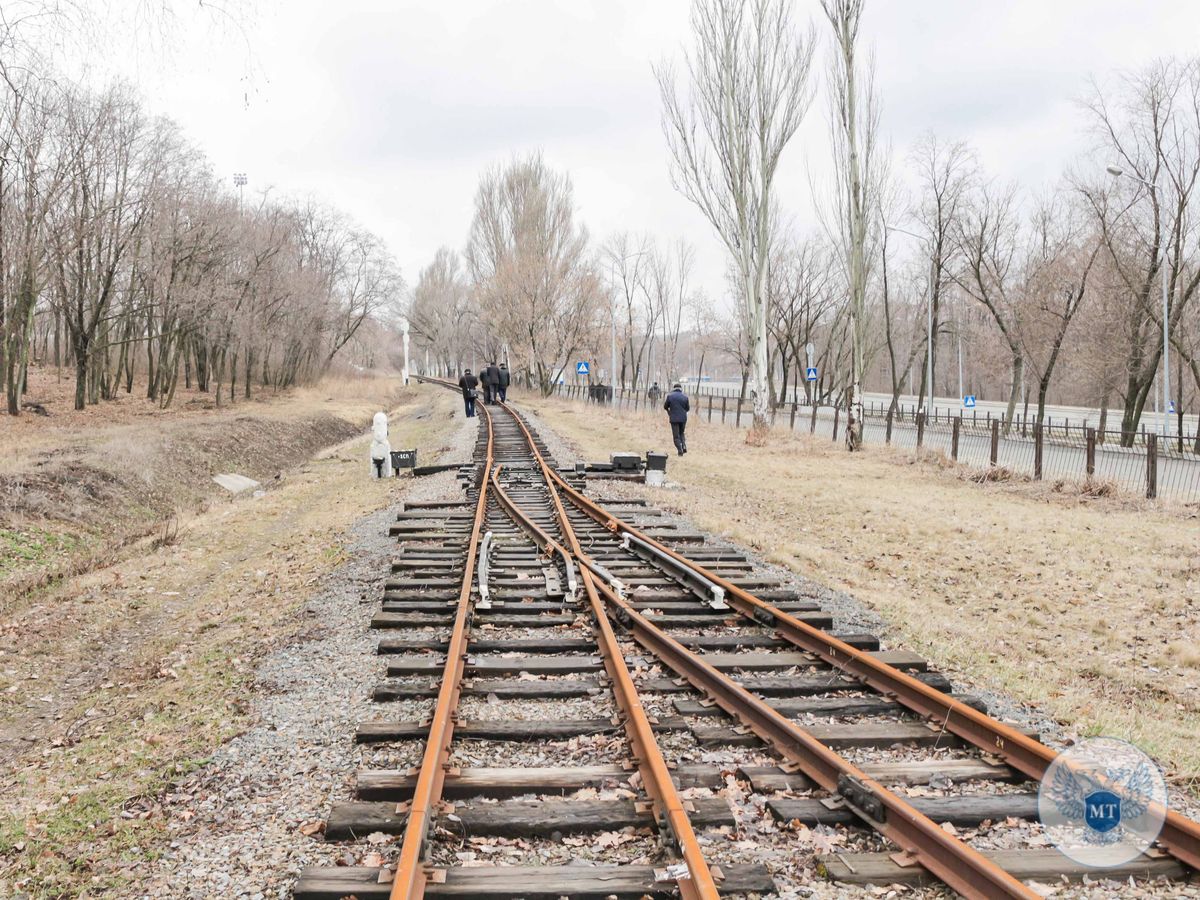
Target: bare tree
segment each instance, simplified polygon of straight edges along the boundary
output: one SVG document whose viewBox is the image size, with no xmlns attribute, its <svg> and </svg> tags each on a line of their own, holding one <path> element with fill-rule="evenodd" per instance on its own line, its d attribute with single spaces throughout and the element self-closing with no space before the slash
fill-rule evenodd
<svg viewBox="0 0 1200 900">
<path fill-rule="evenodd" d="M 835 41 L 829 82 L 838 188 L 835 202 L 848 288 L 848 334 L 851 346 L 845 438 L 847 449 L 852 452 L 861 448 L 863 417 L 862 385 L 867 363 L 869 326 L 867 300 L 869 270 L 868 257 L 869 232 L 877 230 L 873 223 L 878 221 L 880 197 L 880 172 L 877 157 L 878 105 L 873 83 L 873 66 L 869 64 L 862 79 L 857 54 L 857 44 L 865 0 L 822 0 L 822 7 L 833 30 Z"/>
<path fill-rule="evenodd" d="M 1059 361 L 1068 329 L 1079 311 L 1087 294 L 1090 276 L 1102 245 L 1085 227 L 1078 212 L 1065 208 L 1060 198 L 1049 198 L 1035 210 L 1023 288 L 1026 309 L 1022 318 L 1021 336 L 1025 357 L 1030 360 L 1038 380 L 1036 423 L 1043 423 L 1048 391 Z"/>
<path fill-rule="evenodd" d="M 691 14 L 696 48 L 686 57 L 691 91 L 686 99 L 679 96 L 673 72 L 667 66 L 656 69 L 663 105 L 663 126 L 673 163 L 673 184 L 702 211 L 734 259 L 748 327 L 749 378 L 753 394 L 753 424 L 749 441 L 762 442 L 769 428 L 767 301 L 766 290 L 767 264 L 775 218 L 773 188 L 780 157 L 801 122 L 810 100 L 808 85 L 815 39 L 811 26 L 803 35 L 794 28 L 787 0 L 696 0 Z"/>
<path fill-rule="evenodd" d="M 619 328 L 621 353 L 619 380 L 622 385 L 628 380 L 632 389 L 636 391 L 644 375 L 642 363 L 654 337 L 659 315 L 654 296 L 649 292 L 648 281 L 654 252 L 653 243 L 648 236 L 634 236 L 627 232 L 612 235 L 602 248 L 601 255 L 607 280 L 609 295 L 613 300 L 612 316 L 620 318 L 619 326 L 615 320 L 612 327 Z M 631 378 L 625 378 L 627 369 Z"/>
<path fill-rule="evenodd" d="M 919 394 L 923 406 L 927 390 L 933 388 L 926 383 L 928 373 L 932 372 L 936 383 L 937 339 L 942 330 L 941 309 L 943 294 L 950 277 L 956 251 L 955 237 L 964 198 L 976 178 L 976 160 L 973 152 L 962 142 L 944 143 L 931 133 L 921 139 L 912 153 L 920 184 L 920 192 L 913 212 L 919 231 L 923 233 L 928 270 L 927 282 L 924 291 L 932 321 L 932 344 L 926 339 L 924 364 L 921 369 Z"/>
<path fill-rule="evenodd" d="M 1111 96 L 1097 83 L 1087 106 L 1097 135 L 1097 150 L 1108 165 L 1115 163 L 1133 177 L 1098 183 L 1095 178 L 1081 178 L 1081 187 L 1090 204 L 1115 271 L 1124 284 L 1128 300 L 1124 321 L 1126 375 L 1122 391 L 1125 402 L 1122 431 L 1131 442 L 1162 361 L 1164 327 L 1159 289 L 1164 255 L 1171 308 L 1166 326 L 1168 334 L 1178 334 L 1186 310 L 1200 288 L 1200 236 L 1194 222 L 1200 164 L 1200 59 L 1160 61 L 1138 72 L 1121 75 Z M 1145 184 L 1157 185 L 1154 191 L 1146 189 Z"/>
<path fill-rule="evenodd" d="M 679 343 L 684 319 L 684 313 L 690 293 L 690 279 L 694 254 L 691 246 L 681 239 L 672 251 L 655 251 L 651 258 L 650 273 L 650 289 L 655 298 L 660 328 L 662 370 L 667 381 L 672 381 L 681 376 L 677 359 Z"/>
<path fill-rule="evenodd" d="M 523 364 L 545 396 L 550 393 L 569 361 L 585 341 L 601 306 L 602 286 L 587 251 L 587 230 L 575 222 L 572 189 L 569 177 L 552 172 L 537 154 L 483 174 L 476 196 L 475 211 L 466 257 L 480 300 L 498 334 L 524 357 Z"/>
<path fill-rule="evenodd" d="M 792 376 L 794 394 L 798 394 L 798 385 L 808 361 L 807 346 L 820 338 L 819 330 L 840 299 L 834 289 L 833 254 L 829 247 L 817 239 L 799 239 L 789 235 L 781 239 L 772 259 L 769 282 L 772 332 L 781 360 L 782 378 L 777 394 L 781 403 L 786 401 L 788 375 Z M 805 400 L 812 402 L 812 384 L 804 380 Z"/>
<path fill-rule="evenodd" d="M 422 345 L 432 352 L 443 374 L 461 370 L 463 366 L 461 354 L 469 342 L 467 335 L 471 320 L 467 303 L 468 291 L 458 254 L 450 248 L 442 247 L 437 252 L 432 262 L 420 271 L 408 313 L 408 317 L 418 346 Z"/>
<path fill-rule="evenodd" d="M 990 314 L 1009 352 L 1011 378 L 1004 428 L 1006 435 L 1011 428 L 1016 404 L 1024 382 L 1025 352 L 1022 317 L 1025 306 L 1025 279 L 1027 275 L 1022 250 L 1037 252 L 1037 248 L 1022 248 L 1015 186 L 1000 190 L 984 185 L 963 199 L 954 237 L 959 256 L 959 266 L 946 269 L 958 286 Z"/>
</svg>

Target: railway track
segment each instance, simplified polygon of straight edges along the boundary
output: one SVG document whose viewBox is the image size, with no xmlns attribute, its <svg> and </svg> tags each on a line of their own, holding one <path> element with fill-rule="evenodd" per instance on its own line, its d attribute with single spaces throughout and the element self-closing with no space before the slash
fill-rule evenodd
<svg viewBox="0 0 1200 900">
<path fill-rule="evenodd" d="M 832 635 L 832 618 L 810 599 L 757 572 L 744 555 L 674 527 L 642 502 L 588 497 L 578 476 L 556 471 L 538 437 L 510 407 L 483 407 L 474 464 L 463 470 L 464 500 L 410 504 L 391 530 L 402 546 L 373 626 L 387 631 L 379 645 L 388 676 L 373 690 L 384 716 L 360 726 L 354 740 L 369 746 L 354 800 L 331 811 L 325 839 L 377 842 L 379 865 L 305 869 L 295 891 L 296 898 L 537 897 L 745 896 L 795 890 L 786 866 L 765 867 L 760 856 L 813 855 L 822 874 L 846 885 L 943 885 L 970 897 L 1035 897 L 1029 883 L 1088 877 L 1185 879 L 1200 865 L 1200 826 L 1170 812 L 1155 851 L 1104 875 L 1038 844 L 1036 781 L 1056 755 L 1031 735 L 988 717 L 979 698 L 952 694 L 950 683 L 910 652 L 884 651 L 870 634 Z"/>
</svg>

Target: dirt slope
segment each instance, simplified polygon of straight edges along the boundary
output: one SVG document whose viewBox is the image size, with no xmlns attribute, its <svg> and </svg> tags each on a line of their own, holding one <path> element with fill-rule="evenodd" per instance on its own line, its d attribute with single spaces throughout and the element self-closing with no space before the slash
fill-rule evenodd
<svg viewBox="0 0 1200 900">
<path fill-rule="evenodd" d="M 177 407 L 165 410 L 132 395 L 79 412 L 45 398 L 50 416 L 0 417 L 0 596 L 10 602 L 27 590 L 108 561 L 131 540 L 151 534 L 169 536 L 179 517 L 194 514 L 228 495 L 212 481 L 213 474 L 233 472 L 270 484 L 319 450 L 360 434 L 377 408 L 389 409 L 401 400 L 403 390 L 397 378 L 334 380 L 313 388 L 215 408 L 211 397 L 183 397 Z M 33 392 L 43 398 L 54 397 L 50 375 L 41 371 Z"/>
</svg>

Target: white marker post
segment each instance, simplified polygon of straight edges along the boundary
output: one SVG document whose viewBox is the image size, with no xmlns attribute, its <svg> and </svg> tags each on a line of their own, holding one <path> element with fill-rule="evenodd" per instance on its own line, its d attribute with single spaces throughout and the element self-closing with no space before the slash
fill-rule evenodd
<svg viewBox="0 0 1200 900">
<path fill-rule="evenodd" d="M 402 332 L 404 359 L 403 372 L 403 381 L 406 386 L 409 382 L 409 373 L 410 369 L 409 360 L 409 324 L 406 318 L 402 323 Z"/>
</svg>

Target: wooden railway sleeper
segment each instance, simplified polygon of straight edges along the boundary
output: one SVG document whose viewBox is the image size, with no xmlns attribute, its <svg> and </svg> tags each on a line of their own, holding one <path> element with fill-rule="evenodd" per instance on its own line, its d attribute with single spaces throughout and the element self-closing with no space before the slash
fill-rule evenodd
<svg viewBox="0 0 1200 900">
<path fill-rule="evenodd" d="M 631 748 L 633 758 L 642 777 L 643 786 L 652 803 L 661 839 L 669 834 L 682 860 L 681 867 L 669 867 L 681 896 L 687 900 L 710 900 L 719 896 L 714 878 L 702 852 L 682 801 L 675 786 L 652 729 L 599 597 L 591 568 L 586 566 L 581 569 L 582 587 L 587 598 L 605 667 Z M 499 472 L 494 472 L 492 484 L 501 505 L 535 540 L 562 553 L 564 557 L 577 556 L 578 543 L 572 555 L 526 515 L 508 495 L 499 481 Z M 560 524 L 565 516 L 561 504 L 555 503 Z M 557 500 L 553 493 L 548 491 L 551 500 Z M 570 539 L 574 534 L 563 529 Z"/>
<path fill-rule="evenodd" d="M 863 819 L 902 848 L 918 855 L 926 868 L 952 888 L 971 898 L 1011 897 L 1031 900 L 1038 895 L 973 848 L 949 834 L 899 796 L 883 787 L 725 674 L 721 673 L 649 621 L 602 582 L 606 614 L 621 608 L 632 622 L 631 635 L 665 664 L 718 702 L 725 710 L 787 758 L 802 764 L 804 772 L 828 790 L 836 790 L 840 774 L 852 775 L 894 814 L 881 820 Z M 581 565 L 589 572 L 595 564 L 582 551 L 560 497 L 560 489 L 579 501 L 575 505 L 601 510 L 569 486 L 545 462 L 521 419 L 513 414 L 546 478 L 563 534 Z M 592 596 L 592 582 L 585 574 L 585 585 Z"/>
<path fill-rule="evenodd" d="M 680 555 L 625 523 L 577 491 L 563 479 L 555 477 L 555 481 L 573 504 L 591 518 L 617 533 L 632 533 L 725 586 L 730 604 L 740 614 L 759 621 L 763 612 L 773 615 L 778 633 L 796 647 L 816 654 L 819 658 L 877 691 L 892 690 L 900 704 L 921 717 L 934 716 L 943 720 L 945 730 L 983 751 L 1000 754 L 1006 764 L 1032 780 L 1039 782 L 1058 755 L 1056 751 L 977 710 L 923 684 L 919 681 L 777 608 Z M 1183 864 L 1200 871 L 1200 823 L 1166 808 L 1158 843 Z"/>
</svg>

